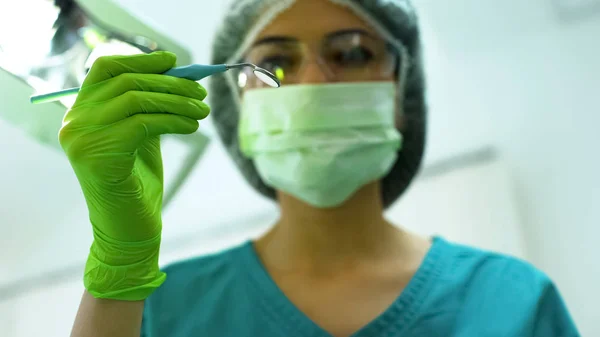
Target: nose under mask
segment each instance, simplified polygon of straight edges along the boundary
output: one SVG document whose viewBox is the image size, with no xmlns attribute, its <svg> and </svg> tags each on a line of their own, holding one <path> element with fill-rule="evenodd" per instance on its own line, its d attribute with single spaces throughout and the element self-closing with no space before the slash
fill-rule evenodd
<svg viewBox="0 0 600 337">
<path fill-rule="evenodd" d="M 242 153 L 253 160 L 262 179 L 271 187 L 289 194 L 315 207 L 326 208 L 339 206 L 352 196 L 362 186 L 382 178 L 391 170 L 402 142 L 401 134 L 395 127 L 395 98 L 396 90 L 394 82 L 360 82 L 327 84 L 291 85 L 276 89 L 267 88 L 246 91 L 243 98 L 238 136 Z"/>
</svg>

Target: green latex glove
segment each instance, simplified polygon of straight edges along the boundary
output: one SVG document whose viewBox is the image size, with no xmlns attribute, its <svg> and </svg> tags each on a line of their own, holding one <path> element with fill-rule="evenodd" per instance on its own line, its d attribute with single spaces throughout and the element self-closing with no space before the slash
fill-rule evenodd
<svg viewBox="0 0 600 337">
<path fill-rule="evenodd" d="M 160 134 L 189 134 L 198 130 L 198 121 L 209 114 L 209 108 L 203 101 L 207 94 L 205 89 L 195 82 L 160 74 L 175 66 L 177 56 L 168 52 L 128 56 L 114 56 L 99 58 L 92 67 L 73 106 L 66 114 L 59 135 L 59 140 L 79 181 L 86 200 L 94 235 L 94 239 L 85 268 L 84 285 L 94 297 L 133 301 L 145 299 L 164 282 L 166 275 L 159 270 L 158 261 L 162 225 L 161 214 L 163 191 L 163 168 L 160 147 Z"/>
</svg>

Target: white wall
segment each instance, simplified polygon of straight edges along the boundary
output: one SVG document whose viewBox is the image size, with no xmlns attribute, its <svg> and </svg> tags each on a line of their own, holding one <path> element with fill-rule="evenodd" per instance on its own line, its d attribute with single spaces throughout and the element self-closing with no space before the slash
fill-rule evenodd
<svg viewBox="0 0 600 337">
<path fill-rule="evenodd" d="M 433 129 L 431 135 L 432 145 L 446 143 L 444 151 L 459 152 L 461 147 L 484 142 L 497 144 L 511 167 L 517 180 L 519 200 L 530 259 L 554 278 L 564 295 L 584 336 L 600 336 L 600 325 L 597 321 L 598 311 L 589 307 L 589 299 L 600 299 L 600 269 L 597 262 L 600 255 L 596 240 L 599 235 L 600 209 L 600 159 L 597 148 L 600 138 L 597 127 L 600 123 L 598 91 L 600 87 L 600 15 L 586 14 L 581 20 L 561 21 L 548 1 L 537 0 L 521 1 L 464 0 L 448 2 L 423 0 L 420 8 L 429 33 L 435 34 L 441 56 L 429 55 L 432 60 L 441 60 L 440 66 L 430 68 L 433 90 L 440 99 L 432 101 Z"/>
<path fill-rule="evenodd" d="M 600 299 L 600 273 L 597 262 L 600 252 L 595 242 L 600 233 L 597 225 L 600 221 L 600 159 L 596 148 L 600 141 L 596 128 L 600 123 L 598 91 L 600 87 L 600 16 L 588 15 L 586 20 L 560 21 L 549 0 L 415 0 L 422 18 L 426 46 L 431 110 L 427 164 L 489 144 L 498 147 L 508 173 L 496 172 L 501 178 L 514 179 L 516 199 L 506 201 L 507 208 L 516 208 L 514 220 L 506 220 L 521 226 L 505 236 L 518 241 L 523 234 L 523 244 L 504 245 L 489 238 L 491 230 L 476 238 L 460 235 L 457 223 L 441 224 L 437 231 L 448 236 L 525 256 L 552 276 L 561 290 L 583 336 L 600 336 L 597 311 L 589 304 L 591 299 Z M 235 191 L 247 201 L 256 195 L 246 187 L 218 144 L 211 145 L 211 164 L 204 162 L 176 202 L 176 215 L 169 228 L 174 239 L 169 245 L 174 248 L 181 238 L 206 225 L 204 210 L 211 211 L 215 219 L 225 219 L 234 213 L 228 193 Z M 170 8 L 192 8 L 186 11 L 165 11 L 163 1 L 121 0 L 120 2 L 149 18 L 154 18 L 164 30 L 189 44 L 199 62 L 207 62 L 212 30 L 226 6 L 223 2 L 170 0 Z M 50 303 L 47 297 L 36 297 L 31 293 L 26 299 L 0 305 L 0 313 L 12 313 L 12 317 L 26 319 L 28 310 L 36 303 Z M 78 218 L 70 215 L 68 224 L 62 223 L 66 230 L 61 242 L 65 243 L 80 239 L 85 235 Z M 45 307 L 69 326 L 76 300 L 67 300 L 64 307 Z M 418 210 L 411 207 L 393 216 L 416 228 Z M 17 322 L 10 326 L 14 334 L 0 331 L 0 335 L 22 336 L 31 335 L 32 328 Z M 219 191 L 213 204 L 209 194 L 202 212 L 194 199 L 208 188 Z M 15 186 L 8 188 L 12 196 L 23 187 L 16 174 L 27 168 L 27 161 L 12 172 Z M 200 252 L 195 238 L 187 242 L 194 251 L 169 250 L 177 257 Z M 258 199 L 257 210 L 264 210 L 264 222 L 272 215 L 270 207 Z M 415 187 L 398 209 L 409 206 L 419 193 Z M 30 243 L 25 231 L 14 249 Z M 31 185 L 20 198 L 36 195 L 35 185 Z M 41 289 L 39 295 L 52 296 L 53 289 Z M 79 284 L 74 280 L 69 294 L 74 294 Z M 202 129 L 212 134 L 211 124 L 204 124 Z M 35 155 L 34 145 L 29 145 L 27 155 Z M 219 181 L 208 179 L 208 175 L 226 177 Z M 56 335 L 64 335 L 64 326 L 56 329 Z M 37 229 L 38 223 L 18 225 Z M 222 233 L 205 232 L 210 239 Z M 263 228 L 259 220 L 257 224 L 250 226 L 256 230 Z M 251 234 L 238 232 L 238 240 Z M 53 167 L 64 165 L 56 162 Z"/>
</svg>

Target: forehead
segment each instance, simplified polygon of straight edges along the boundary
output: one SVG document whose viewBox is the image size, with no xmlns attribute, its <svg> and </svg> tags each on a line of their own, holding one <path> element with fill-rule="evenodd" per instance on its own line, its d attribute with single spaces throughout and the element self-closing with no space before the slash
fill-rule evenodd
<svg viewBox="0 0 600 337">
<path fill-rule="evenodd" d="M 364 20 L 354 13 L 351 9 L 328 0 L 296 0 L 292 6 L 280 14 L 268 25 L 259 33 L 256 39 L 260 39 L 273 36 L 280 36 L 291 37 L 301 40 L 309 40 L 318 39 L 330 33 L 342 30 L 353 29 L 362 29 L 375 35 L 379 35 Z"/>
</svg>

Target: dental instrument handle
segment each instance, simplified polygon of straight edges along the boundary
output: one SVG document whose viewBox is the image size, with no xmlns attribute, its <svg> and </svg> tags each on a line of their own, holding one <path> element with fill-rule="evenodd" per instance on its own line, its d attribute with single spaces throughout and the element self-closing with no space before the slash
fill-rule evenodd
<svg viewBox="0 0 600 337">
<path fill-rule="evenodd" d="M 216 65 L 208 65 L 192 64 L 192 65 L 177 67 L 171 69 L 162 74 L 179 78 L 183 78 L 194 81 L 198 81 L 209 76 L 227 71 L 229 68 L 226 64 Z M 44 94 L 34 95 L 30 97 L 30 102 L 33 104 L 38 104 L 56 101 L 69 96 L 75 95 L 80 91 L 81 87 L 76 87 Z"/>
<path fill-rule="evenodd" d="M 229 69 L 226 64 L 216 65 L 207 65 L 193 64 L 191 65 L 173 68 L 162 74 L 182 78 L 194 81 L 198 81 L 209 76 L 227 71 Z"/>
<path fill-rule="evenodd" d="M 44 94 L 35 95 L 30 97 L 30 102 L 33 104 L 39 104 L 53 102 L 69 96 L 76 95 L 80 91 L 80 87 L 74 87 L 76 88 L 71 88 L 58 91 Z"/>
</svg>

